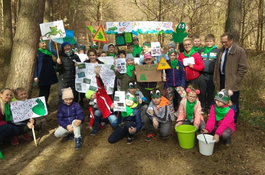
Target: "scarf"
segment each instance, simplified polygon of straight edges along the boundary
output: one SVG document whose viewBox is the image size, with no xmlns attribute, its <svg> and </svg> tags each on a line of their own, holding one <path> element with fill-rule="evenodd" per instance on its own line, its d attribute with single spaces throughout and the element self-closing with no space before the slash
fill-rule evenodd
<svg viewBox="0 0 265 175">
<path fill-rule="evenodd" d="M 201 46 L 197 47 L 193 46 L 192 48 L 195 52 L 199 52 L 199 51 L 201 48 Z"/>
<path fill-rule="evenodd" d="M 176 58 L 175 60 L 171 61 L 173 60 L 170 60 L 171 66 L 172 70 L 173 69 L 177 66 L 178 62 L 178 60 Z"/>
<path fill-rule="evenodd" d="M 133 109 L 127 106 L 126 107 L 126 112 L 121 112 L 121 116 L 123 117 L 127 117 L 131 115 L 133 111 Z"/>
<path fill-rule="evenodd" d="M 218 107 L 216 104 L 215 107 L 215 113 L 216 121 L 219 121 L 223 119 L 230 109 L 230 107 L 229 106 L 225 107 Z"/>
<path fill-rule="evenodd" d="M 127 65 L 127 70 L 126 74 L 130 77 L 132 77 L 132 73 L 134 69 L 134 65 L 129 66 L 131 65 Z"/>
<path fill-rule="evenodd" d="M 110 52 L 108 55 L 114 57 L 115 57 L 115 53 L 111 54 Z"/>
<path fill-rule="evenodd" d="M 213 46 L 209 48 L 206 46 L 204 48 L 204 53 L 207 54 L 213 49 L 217 47 L 214 45 Z"/>
<path fill-rule="evenodd" d="M 191 58 L 189 57 L 195 53 L 195 50 L 192 48 L 189 53 L 188 55 L 186 52 L 186 50 L 183 52 L 184 56 L 188 58 Z"/>
<path fill-rule="evenodd" d="M 197 105 L 197 100 L 196 100 L 192 103 L 190 103 L 187 99 L 186 104 L 186 115 L 189 121 L 190 119 L 191 121 L 194 111 L 194 107 L 196 103 Z"/>
<path fill-rule="evenodd" d="M 12 117 L 9 104 L 7 103 L 5 103 L 5 117 L 7 122 L 10 121 L 12 121 Z"/>
<path fill-rule="evenodd" d="M 44 49 L 38 48 L 39 51 L 46 55 L 52 56 L 52 53 L 46 49 Z"/>
</svg>

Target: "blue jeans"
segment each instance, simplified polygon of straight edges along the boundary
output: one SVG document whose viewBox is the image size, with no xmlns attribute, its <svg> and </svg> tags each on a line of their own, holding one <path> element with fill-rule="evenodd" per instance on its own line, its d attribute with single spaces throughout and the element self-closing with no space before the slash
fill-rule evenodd
<svg viewBox="0 0 265 175">
<path fill-rule="evenodd" d="M 111 114 L 106 118 L 104 120 L 102 114 L 100 110 L 95 110 L 94 115 L 94 129 L 95 129 L 99 130 L 99 126 L 100 120 L 106 121 L 108 119 L 110 123 L 110 124 L 113 128 L 117 128 L 118 126 L 118 119 L 115 114 Z"/>
<path fill-rule="evenodd" d="M 0 128 L 0 142 L 1 142 L 7 138 L 12 136 L 16 136 L 19 135 L 20 131 L 18 127 L 14 125 L 8 124 L 3 124 L 5 125 L 1 125 Z"/>
</svg>

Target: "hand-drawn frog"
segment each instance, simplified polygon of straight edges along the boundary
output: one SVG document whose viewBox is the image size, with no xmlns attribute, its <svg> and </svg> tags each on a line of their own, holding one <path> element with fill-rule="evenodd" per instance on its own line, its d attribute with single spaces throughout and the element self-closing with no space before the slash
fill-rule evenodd
<svg viewBox="0 0 265 175">
<path fill-rule="evenodd" d="M 37 99 L 36 101 L 38 104 L 32 108 L 32 111 L 36 114 L 41 116 L 46 114 L 45 106 L 41 99 Z"/>
<path fill-rule="evenodd" d="M 51 31 L 46 33 L 44 36 L 49 38 L 51 35 L 57 35 L 58 34 L 62 37 L 64 33 L 63 33 L 61 29 L 57 30 L 57 25 L 53 27 L 50 27 L 50 29 Z"/>
</svg>

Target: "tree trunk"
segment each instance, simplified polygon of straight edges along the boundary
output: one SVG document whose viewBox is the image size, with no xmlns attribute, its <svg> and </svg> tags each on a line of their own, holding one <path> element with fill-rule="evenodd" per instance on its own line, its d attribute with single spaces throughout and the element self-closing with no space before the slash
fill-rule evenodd
<svg viewBox="0 0 265 175">
<path fill-rule="evenodd" d="M 46 22 L 50 22 L 50 2 L 49 1 L 51 0 L 45 0 L 45 6 L 44 15 L 43 22 L 46 23 Z"/>
<path fill-rule="evenodd" d="M 45 0 L 24 0 L 20 2 L 20 8 L 18 16 L 17 27 L 16 33 L 13 40 L 13 44 L 11 56 L 11 62 L 10 66 L 9 73 L 6 83 L 6 87 L 14 89 L 20 87 L 26 88 L 29 98 L 31 97 L 31 91 L 33 80 L 35 64 L 38 45 L 40 35 L 40 31 L 39 24 L 42 23 L 43 19 L 45 3 Z"/>
<path fill-rule="evenodd" d="M 7 77 L 8 71 L 10 66 L 10 62 L 12 46 L 12 42 L 13 38 L 12 33 L 12 25 L 11 8 L 11 1 L 9 0 L 4 0 L 3 8 L 4 12 L 3 11 L 4 15 L 4 74 L 5 76 L 3 77 Z"/>
<path fill-rule="evenodd" d="M 228 14 L 225 27 L 225 31 L 228 32 L 232 33 L 234 37 L 234 42 L 238 42 L 239 40 L 241 24 L 242 13 L 241 8 L 242 10 L 242 0 L 229 0 L 228 5 Z"/>
</svg>

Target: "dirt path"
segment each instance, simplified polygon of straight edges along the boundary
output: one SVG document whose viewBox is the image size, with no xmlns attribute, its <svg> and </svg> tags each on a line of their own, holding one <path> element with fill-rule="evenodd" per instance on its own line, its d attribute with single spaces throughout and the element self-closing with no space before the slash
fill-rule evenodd
<svg viewBox="0 0 265 175">
<path fill-rule="evenodd" d="M 90 135 L 91 130 L 87 129 L 88 123 L 84 124 L 82 129 L 83 145 L 81 149 L 77 151 L 74 150 L 74 141 L 67 141 L 64 139 L 56 138 L 53 134 L 58 125 L 56 117 L 56 105 L 57 101 L 56 94 L 56 86 L 53 86 L 53 93 L 49 103 L 51 107 L 50 114 L 46 117 L 42 119 L 43 123 L 43 127 L 41 131 L 36 132 L 38 143 L 38 147 L 34 147 L 34 141 L 25 141 L 21 138 L 19 146 L 12 146 L 9 144 L 1 145 L 1 150 L 7 160 L 0 160 L 1 169 L 0 174 L 19 174 L 23 175 L 32 174 L 113 174 L 117 175 L 123 174 L 265 174 L 265 146 L 264 133 L 260 130 L 249 126 L 240 119 L 237 126 L 236 131 L 232 139 L 232 145 L 228 147 L 220 143 L 215 145 L 214 154 L 209 157 L 201 155 L 198 150 L 198 142 L 196 141 L 195 147 L 189 150 L 185 150 L 179 147 L 176 134 L 171 135 L 169 139 L 165 141 L 159 139 L 157 134 L 156 139 L 149 142 L 144 142 L 145 133 L 141 132 L 137 134 L 132 145 L 127 145 L 124 139 L 115 144 L 109 144 L 107 140 L 112 131 L 111 127 L 107 125 L 95 136 Z M 34 95 L 37 95 L 38 88 L 33 88 Z M 84 107 L 84 111 L 87 117 L 88 110 Z"/>
</svg>

